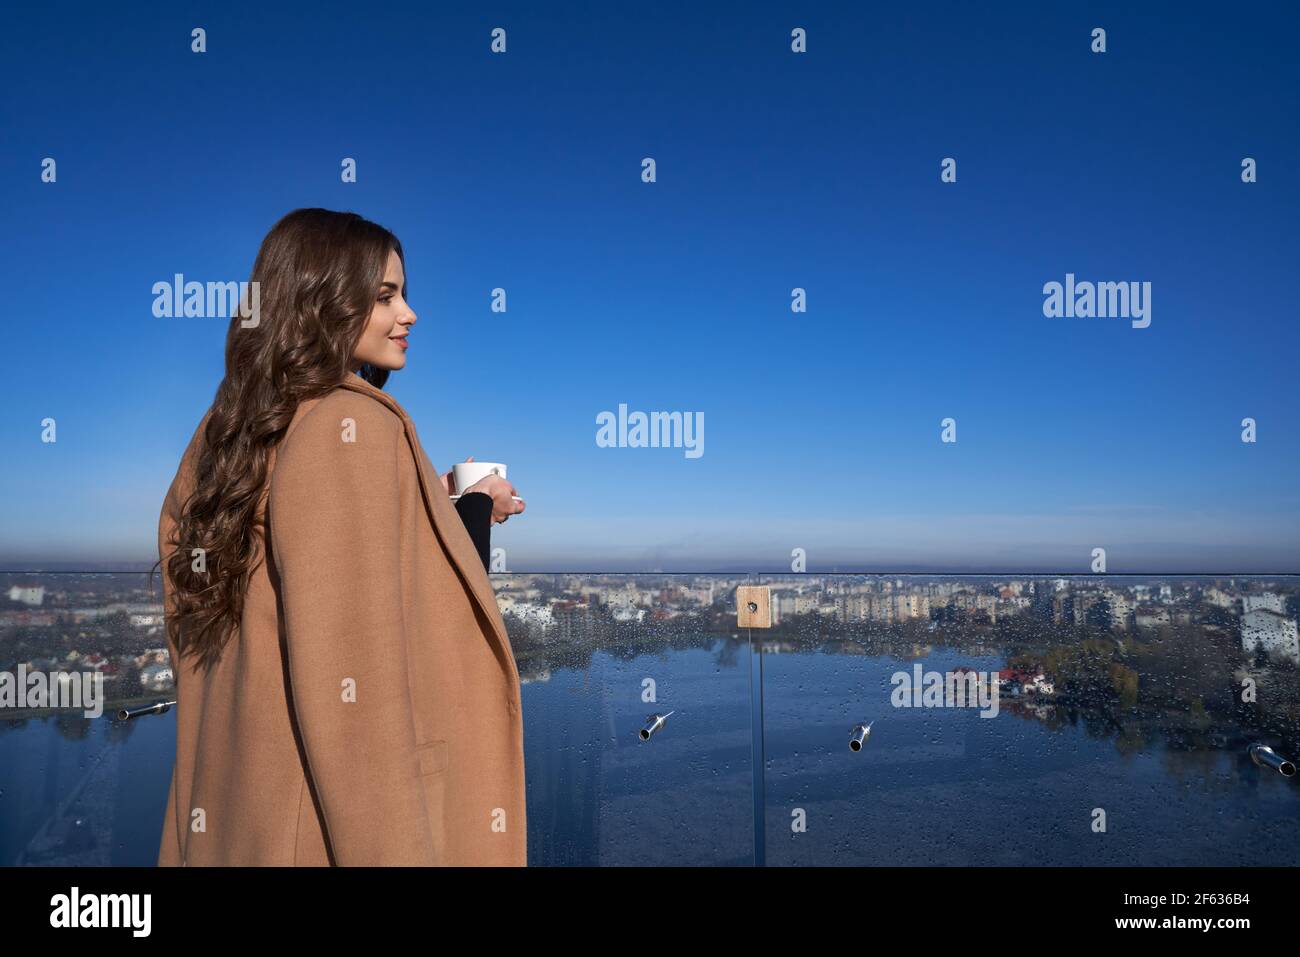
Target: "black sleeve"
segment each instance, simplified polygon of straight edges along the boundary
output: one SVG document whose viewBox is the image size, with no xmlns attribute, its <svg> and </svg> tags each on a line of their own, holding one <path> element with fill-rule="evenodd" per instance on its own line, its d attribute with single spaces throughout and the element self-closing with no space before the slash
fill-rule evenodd
<svg viewBox="0 0 1300 957">
<path fill-rule="evenodd" d="M 491 496 L 481 492 L 471 492 L 460 497 L 455 504 L 458 513 L 476 547 L 485 569 L 490 571 L 490 546 L 491 520 L 493 503 Z"/>
</svg>

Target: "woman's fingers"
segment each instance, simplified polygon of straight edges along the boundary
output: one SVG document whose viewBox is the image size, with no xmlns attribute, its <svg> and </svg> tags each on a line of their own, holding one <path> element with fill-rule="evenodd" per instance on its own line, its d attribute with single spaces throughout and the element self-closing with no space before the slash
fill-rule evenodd
<svg viewBox="0 0 1300 957">
<path fill-rule="evenodd" d="M 525 504 L 522 499 L 518 499 L 512 495 L 508 508 L 502 511 L 501 516 L 497 521 L 502 524 L 509 519 L 511 515 L 522 513 L 525 509 Z"/>
</svg>

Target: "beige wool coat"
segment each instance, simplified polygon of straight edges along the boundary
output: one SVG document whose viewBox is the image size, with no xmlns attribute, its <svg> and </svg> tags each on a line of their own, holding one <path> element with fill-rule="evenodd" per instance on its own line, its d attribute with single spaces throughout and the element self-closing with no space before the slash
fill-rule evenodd
<svg viewBox="0 0 1300 957">
<path fill-rule="evenodd" d="M 412 420 L 390 395 L 351 374 L 326 396 L 301 403 L 274 454 L 256 525 L 263 555 L 250 580 L 240 626 L 213 671 L 201 671 L 168 640 L 177 684 L 177 746 L 159 857 L 159 865 L 526 865 L 526 822 L 522 716 L 518 670 L 491 583 L 466 529 L 418 440 Z M 177 512 L 194 485 L 193 464 L 204 426 L 199 424 L 164 502 L 159 527 L 160 557 L 166 560 Z M 173 586 L 163 567 L 164 602 L 170 610 Z"/>
</svg>

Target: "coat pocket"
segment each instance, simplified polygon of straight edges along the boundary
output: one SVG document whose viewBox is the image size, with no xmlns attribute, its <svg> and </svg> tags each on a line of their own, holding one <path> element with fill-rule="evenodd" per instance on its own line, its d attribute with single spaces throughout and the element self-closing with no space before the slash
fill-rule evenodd
<svg viewBox="0 0 1300 957">
<path fill-rule="evenodd" d="M 422 776 L 435 774 L 446 770 L 448 763 L 448 745 L 446 740 L 432 740 L 416 747 L 416 751 L 420 764 L 420 772 Z"/>
</svg>

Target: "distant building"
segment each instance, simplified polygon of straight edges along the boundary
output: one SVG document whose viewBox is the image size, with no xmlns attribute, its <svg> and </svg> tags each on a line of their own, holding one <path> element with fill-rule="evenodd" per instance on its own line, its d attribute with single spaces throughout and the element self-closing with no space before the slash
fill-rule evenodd
<svg viewBox="0 0 1300 957">
<path fill-rule="evenodd" d="M 1004 616 L 1018 614 L 1028 610 L 1032 604 L 1032 600 L 1026 597 L 1016 596 L 1017 597 L 1003 598 L 998 600 L 997 607 L 997 612 L 999 616 Z"/>
<path fill-rule="evenodd" d="M 799 615 L 811 613 L 816 610 L 818 602 L 816 595 L 786 595 L 781 596 L 779 603 L 779 612 L 783 615 Z"/>
<path fill-rule="evenodd" d="M 1236 597 L 1228 594 L 1217 588 L 1212 587 L 1205 590 L 1203 598 L 1206 602 L 1213 605 L 1230 610 L 1235 610 L 1237 603 Z"/>
<path fill-rule="evenodd" d="M 1107 591 L 1106 598 L 1110 611 L 1110 627 L 1117 630 L 1127 630 L 1134 611 L 1134 605 L 1132 599 L 1122 593 L 1114 591 Z"/>
<path fill-rule="evenodd" d="M 45 587 L 37 584 L 14 584 L 9 590 L 8 596 L 10 600 L 33 606 L 40 606 L 43 602 Z"/>
<path fill-rule="evenodd" d="M 1256 610 L 1270 610 L 1284 615 L 1286 611 L 1284 598 L 1280 595 L 1273 593 L 1257 593 L 1244 595 L 1242 599 L 1243 607 L 1243 613 L 1247 614 Z"/>
<path fill-rule="evenodd" d="M 1135 613 L 1135 622 L 1138 628 L 1151 628 L 1167 626 L 1171 624 L 1171 617 L 1168 609 L 1160 606 L 1139 606 Z"/>
<path fill-rule="evenodd" d="M 509 614 L 520 620 L 533 622 L 544 628 L 548 628 L 553 624 L 554 618 L 552 609 L 550 605 L 543 605 L 534 601 L 520 600 L 508 595 L 498 599 L 499 609 L 503 615 Z"/>
<path fill-rule="evenodd" d="M 592 606 L 585 602 L 580 603 L 570 600 L 557 600 L 550 605 L 555 627 L 555 639 L 559 641 L 577 641 L 591 639 L 595 633 L 595 625 Z"/>
<path fill-rule="evenodd" d="M 1054 683 L 1042 674 L 1038 674 L 1022 685 L 1025 692 L 1050 696 L 1055 694 Z"/>
<path fill-rule="evenodd" d="M 1103 619 L 1104 608 L 1100 607 L 1104 597 L 1100 592 L 1080 592 L 1071 595 L 1069 599 L 1073 623 L 1078 626 L 1090 624 L 1102 624 L 1109 627 L 1110 623 L 1108 613 Z"/>
<path fill-rule="evenodd" d="M 604 596 L 604 603 L 612 609 L 633 609 L 639 606 L 650 605 L 653 601 L 653 596 L 645 594 L 638 588 L 634 582 L 629 581 L 620 589 L 609 589 Z"/>
<path fill-rule="evenodd" d="M 173 671 L 170 665 L 155 664 L 147 667 L 141 671 L 140 680 L 142 687 L 148 691 L 162 691 L 173 685 L 174 681 Z"/>
<path fill-rule="evenodd" d="M 1296 621 L 1270 609 L 1256 609 L 1243 616 L 1241 623 L 1241 638 L 1243 650 L 1253 653 L 1261 651 L 1273 657 L 1285 658 L 1300 665 L 1300 638 L 1298 634 Z"/>
<path fill-rule="evenodd" d="M 36 611 L 25 609 L 0 612 L 0 627 L 21 626 L 31 626 L 42 627 L 54 625 L 56 621 L 56 614 L 53 610 L 41 611 Z"/>
<path fill-rule="evenodd" d="M 851 623 L 866 620 L 868 616 L 870 604 L 870 596 L 858 594 L 839 595 L 836 599 L 836 615 L 839 620 L 846 623 Z M 781 603 L 773 602 L 779 606 Z"/>
<path fill-rule="evenodd" d="M 927 596 L 915 593 L 908 593 L 894 595 L 894 610 L 898 619 L 907 620 L 921 618 L 928 619 L 930 614 L 930 602 Z"/>
<path fill-rule="evenodd" d="M 1019 669 L 1008 668 L 998 671 L 998 681 L 1001 689 L 1006 690 L 1014 696 L 1018 696 L 1022 693 L 1046 696 L 1051 696 L 1055 694 L 1054 683 L 1041 672 L 1031 672 Z"/>
</svg>

